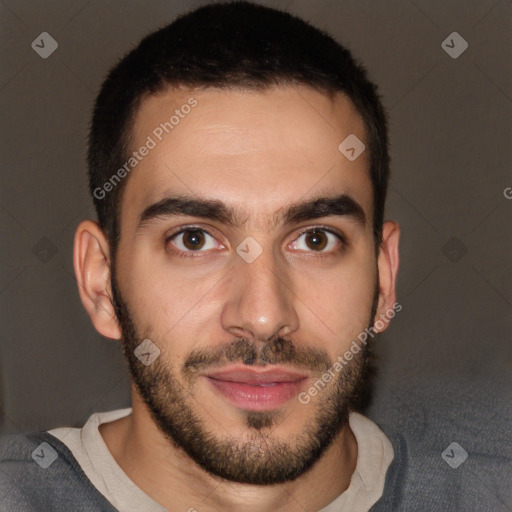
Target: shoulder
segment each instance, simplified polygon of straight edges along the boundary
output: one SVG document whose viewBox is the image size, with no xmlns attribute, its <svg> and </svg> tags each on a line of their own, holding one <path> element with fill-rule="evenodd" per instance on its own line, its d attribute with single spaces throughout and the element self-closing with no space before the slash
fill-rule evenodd
<svg viewBox="0 0 512 512">
<path fill-rule="evenodd" d="M 0 438 L 0 501 L 5 512 L 32 512 L 44 510 L 51 510 L 56 512 L 73 510 L 83 512 L 93 511 L 111 512 L 115 510 L 95 488 L 85 475 L 68 448 L 59 440 L 47 432 L 4 436 Z"/>
<path fill-rule="evenodd" d="M 393 448 L 394 457 L 387 471 L 385 481 L 384 488 L 382 496 L 376 504 L 371 508 L 371 512 L 395 512 L 403 509 L 404 490 L 406 486 L 406 482 L 408 473 L 408 449 L 405 437 L 400 434 L 396 434 L 392 435 L 386 434 Z"/>
</svg>

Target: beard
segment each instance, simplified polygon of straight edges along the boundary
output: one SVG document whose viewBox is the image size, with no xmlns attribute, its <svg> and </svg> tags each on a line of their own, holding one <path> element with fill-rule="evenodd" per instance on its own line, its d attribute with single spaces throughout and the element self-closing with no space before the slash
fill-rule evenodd
<svg viewBox="0 0 512 512">
<path fill-rule="evenodd" d="M 203 405 L 194 397 L 194 384 L 198 377 L 199 370 L 236 362 L 246 365 L 265 365 L 288 363 L 295 367 L 308 369 L 319 376 L 334 364 L 325 351 L 297 346 L 289 339 L 280 337 L 268 342 L 257 344 L 247 339 L 239 338 L 215 348 L 195 350 L 191 351 L 179 369 L 164 357 L 163 343 L 153 337 L 152 342 L 161 349 L 161 354 L 149 367 L 142 364 L 133 352 L 144 338 L 137 330 L 127 304 L 122 298 L 117 285 L 114 264 L 112 264 L 112 282 L 113 302 L 123 337 L 123 350 L 133 382 L 157 426 L 175 448 L 183 452 L 204 470 L 213 475 L 232 482 L 257 485 L 272 485 L 294 480 L 311 468 L 323 455 L 347 423 L 350 410 L 361 410 L 369 400 L 372 377 L 374 372 L 372 348 L 370 344 L 365 345 L 328 385 L 318 393 L 315 411 L 296 435 L 285 441 L 277 439 L 272 435 L 272 427 L 279 424 L 284 418 L 282 410 L 262 411 L 241 411 L 247 432 L 241 437 L 216 435 L 207 428 L 212 419 L 205 411 L 206 420 L 199 415 Z M 378 290 L 373 297 L 369 326 L 373 324 L 377 306 Z"/>
</svg>

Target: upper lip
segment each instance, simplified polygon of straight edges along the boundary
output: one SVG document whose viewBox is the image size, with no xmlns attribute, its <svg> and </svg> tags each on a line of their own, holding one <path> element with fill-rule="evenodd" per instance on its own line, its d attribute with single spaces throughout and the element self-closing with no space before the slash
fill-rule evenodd
<svg viewBox="0 0 512 512">
<path fill-rule="evenodd" d="M 207 372 L 204 375 L 209 378 L 226 381 L 234 382 L 257 385 L 257 384 L 300 381 L 309 377 L 307 372 L 276 367 L 268 368 L 250 368 L 237 366 L 239 367 L 227 367 Z"/>
</svg>

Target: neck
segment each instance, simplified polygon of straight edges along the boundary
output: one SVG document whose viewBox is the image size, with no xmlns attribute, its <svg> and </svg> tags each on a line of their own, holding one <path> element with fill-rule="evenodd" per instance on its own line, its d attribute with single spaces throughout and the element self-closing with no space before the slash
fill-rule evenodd
<svg viewBox="0 0 512 512">
<path fill-rule="evenodd" d="M 269 486 L 252 485 L 229 482 L 210 474 L 201 468 L 182 451 L 171 443 L 155 424 L 146 406 L 136 394 L 132 392 L 133 413 L 129 416 L 101 426 L 100 432 L 109 450 L 118 464 L 133 482 L 155 501 L 170 510 L 208 512 L 219 511 L 234 512 L 242 509 L 248 512 L 262 512 L 270 510 L 278 512 L 302 512 L 306 510 L 319 510 L 327 505 L 348 488 L 357 460 L 357 443 L 348 423 L 343 428 L 317 463 L 308 471 L 293 481 Z"/>
</svg>

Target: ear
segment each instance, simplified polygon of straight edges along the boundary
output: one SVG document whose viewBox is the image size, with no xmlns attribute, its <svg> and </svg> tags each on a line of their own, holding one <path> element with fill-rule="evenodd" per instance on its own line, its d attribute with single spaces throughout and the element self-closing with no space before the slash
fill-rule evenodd
<svg viewBox="0 0 512 512">
<path fill-rule="evenodd" d="M 378 305 L 373 330 L 376 332 L 382 332 L 387 329 L 390 320 L 394 315 L 397 309 L 396 304 L 396 281 L 399 265 L 399 245 L 400 229 L 397 223 L 393 221 L 386 221 L 383 225 L 382 241 L 379 250 L 378 258 L 379 286 L 379 294 Z M 393 310 L 393 315 L 388 314 Z"/>
<path fill-rule="evenodd" d="M 121 339 L 121 331 L 115 313 L 112 298 L 112 293 L 110 279 L 110 257 L 108 240 L 99 226 L 93 221 L 87 220 L 80 223 L 76 230 L 74 241 L 74 268 L 81 300 L 92 321 L 93 325 L 99 333 L 108 338 Z"/>
</svg>

